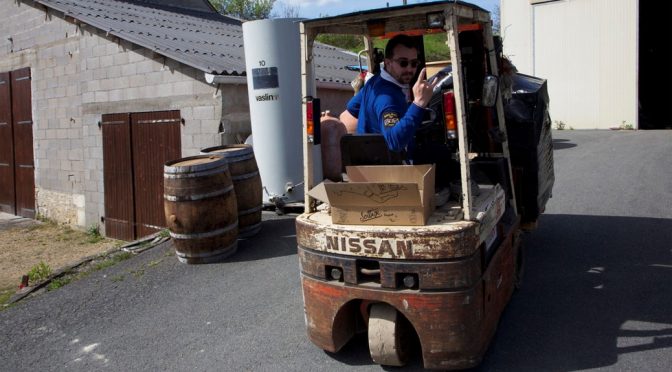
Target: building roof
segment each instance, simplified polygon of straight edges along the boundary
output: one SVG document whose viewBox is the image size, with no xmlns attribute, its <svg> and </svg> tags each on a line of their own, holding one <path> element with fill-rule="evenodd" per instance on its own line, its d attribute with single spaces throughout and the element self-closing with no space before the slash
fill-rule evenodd
<svg viewBox="0 0 672 372">
<path fill-rule="evenodd" d="M 219 14 L 204 0 L 35 0 L 35 2 L 62 13 L 66 16 L 138 45 L 209 74 L 235 76 L 244 76 L 246 70 L 244 58 L 242 24 L 240 20 Z M 326 82 L 349 83 L 356 75 L 344 67 L 357 63 L 357 57 L 352 53 L 327 45 L 316 43 L 314 58 L 317 80 Z"/>
</svg>

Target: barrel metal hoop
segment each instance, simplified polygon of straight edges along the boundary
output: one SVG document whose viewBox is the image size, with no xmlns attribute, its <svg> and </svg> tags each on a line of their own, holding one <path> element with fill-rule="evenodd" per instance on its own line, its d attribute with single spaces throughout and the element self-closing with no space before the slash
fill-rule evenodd
<svg viewBox="0 0 672 372">
<path fill-rule="evenodd" d="M 233 243 L 223 248 L 206 252 L 197 253 L 193 252 L 184 253 L 176 250 L 176 256 L 183 258 L 206 258 L 219 255 L 227 252 L 237 247 L 237 241 L 234 241 Z"/>
<path fill-rule="evenodd" d="M 261 211 L 263 209 L 263 205 L 259 205 L 259 206 L 244 210 L 239 210 L 238 213 L 239 216 L 244 215 L 250 214 Z"/>
<path fill-rule="evenodd" d="M 221 174 L 225 172 L 228 168 L 225 164 L 222 168 L 213 169 L 205 171 L 189 172 L 183 172 L 179 173 L 175 172 L 168 172 L 164 173 L 164 178 L 169 179 L 179 179 L 194 178 L 208 176 Z"/>
<path fill-rule="evenodd" d="M 175 233 L 171 231 L 170 234 L 171 237 L 177 239 L 202 239 L 214 237 L 229 232 L 234 229 L 238 228 L 238 220 L 237 220 L 223 228 L 215 230 L 202 233 L 198 233 L 184 234 Z"/>
<path fill-rule="evenodd" d="M 247 173 L 235 176 L 232 176 L 232 181 L 239 181 L 252 178 L 257 176 L 259 175 L 259 171 L 255 171 L 253 172 Z"/>
<path fill-rule="evenodd" d="M 261 230 L 262 224 L 260 221 L 259 223 L 252 225 L 250 225 L 239 230 L 239 235 L 237 235 L 241 238 L 246 238 L 255 235 Z"/>
<path fill-rule="evenodd" d="M 205 163 L 181 166 L 173 164 L 178 164 L 186 161 L 200 159 L 209 158 L 213 155 L 207 155 L 203 154 L 205 155 L 200 155 L 183 158 L 173 161 L 169 162 L 164 165 L 164 172 L 171 174 L 178 174 L 196 172 L 202 172 L 208 170 L 214 169 L 218 169 L 223 167 L 228 168 L 227 162 L 219 156 L 214 156 L 215 160 L 211 162 Z"/>
<path fill-rule="evenodd" d="M 164 199 L 170 201 L 174 202 L 185 201 L 194 201 L 212 198 L 218 196 L 226 194 L 234 190 L 233 184 L 227 187 L 222 189 L 207 193 L 201 194 L 180 196 L 170 195 L 164 194 Z"/>
<path fill-rule="evenodd" d="M 232 162 L 254 159 L 254 152 L 252 148 L 248 146 L 244 147 L 226 146 L 218 147 L 206 148 L 201 150 L 201 154 L 208 155 L 216 155 L 224 158 Z M 219 151 L 224 150 L 226 151 Z"/>
<path fill-rule="evenodd" d="M 229 161 L 229 163 L 237 162 L 241 161 L 254 159 L 254 153 L 250 152 L 251 153 L 233 154 L 228 156 L 226 155 L 221 155 Z"/>
</svg>

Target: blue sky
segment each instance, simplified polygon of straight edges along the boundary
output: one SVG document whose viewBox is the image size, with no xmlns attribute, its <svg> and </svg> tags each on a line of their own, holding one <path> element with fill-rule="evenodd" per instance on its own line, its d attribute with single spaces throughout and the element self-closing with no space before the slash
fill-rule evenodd
<svg viewBox="0 0 672 372">
<path fill-rule="evenodd" d="M 293 7 L 298 6 L 300 17 L 313 18 L 327 15 L 332 16 L 358 11 L 386 7 L 388 2 L 390 6 L 397 6 L 403 4 L 403 0 L 276 0 L 274 10 L 280 14 L 285 4 Z M 467 0 L 467 2 L 477 5 L 487 10 L 492 11 L 496 5 L 498 5 L 500 0 Z M 417 0 L 407 0 L 408 4 L 422 2 Z"/>
</svg>

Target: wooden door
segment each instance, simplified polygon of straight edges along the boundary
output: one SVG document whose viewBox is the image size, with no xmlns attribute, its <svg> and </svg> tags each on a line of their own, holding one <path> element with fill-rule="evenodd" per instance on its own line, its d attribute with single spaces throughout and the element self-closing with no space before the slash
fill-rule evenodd
<svg viewBox="0 0 672 372">
<path fill-rule="evenodd" d="M 102 116 L 104 176 L 105 228 L 106 236 L 117 239 L 126 240 L 133 240 L 135 236 L 134 232 L 135 220 L 133 206 L 133 177 L 130 120 L 130 114 L 107 114 Z"/>
<path fill-rule="evenodd" d="M 179 158 L 181 154 L 180 129 L 181 118 L 179 111 L 164 111 L 162 112 L 107 114 L 102 117 L 104 168 L 105 205 L 105 229 L 108 237 L 124 240 L 132 240 L 154 233 L 166 226 L 163 205 L 163 166 L 167 161 Z"/>
<path fill-rule="evenodd" d="M 30 68 L 24 68 L 15 71 L 0 73 L 0 211 L 30 218 L 35 218 L 35 190 L 33 140 L 32 106 Z"/>
<path fill-rule="evenodd" d="M 163 166 L 168 161 L 177 159 L 181 157 L 180 123 L 181 118 L 179 111 L 164 111 L 159 112 L 135 113 L 131 114 L 131 122 L 134 180 L 135 213 L 136 221 L 135 231 L 137 237 L 148 235 L 163 229 L 166 225 L 164 211 L 164 201 Z"/>
<path fill-rule="evenodd" d="M 12 114 L 11 105 L 11 81 L 9 72 L 4 72 L 0 74 L 0 211 L 12 214 L 16 214 L 15 192 L 14 169 L 14 155 Z"/>
<path fill-rule="evenodd" d="M 31 92 L 31 81 L 30 68 L 24 68 L 10 73 L 12 83 L 11 90 L 12 115 L 14 142 L 16 209 L 18 215 L 29 218 L 35 218 L 35 188 L 33 142 L 33 130 Z"/>
</svg>

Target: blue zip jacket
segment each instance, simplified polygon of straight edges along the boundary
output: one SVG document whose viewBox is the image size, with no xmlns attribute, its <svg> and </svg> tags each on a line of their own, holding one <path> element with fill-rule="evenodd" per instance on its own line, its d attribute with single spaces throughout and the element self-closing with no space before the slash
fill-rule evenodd
<svg viewBox="0 0 672 372">
<path fill-rule="evenodd" d="M 370 79 L 354 97 L 348 102 L 347 109 L 353 116 L 358 118 L 357 134 L 372 133 L 382 133 L 390 150 L 396 152 L 400 152 L 406 149 L 408 145 L 412 143 L 416 129 L 423 121 L 424 109 L 412 103 L 408 103 L 405 95 L 400 87 L 384 79 L 379 74 Z"/>
</svg>

